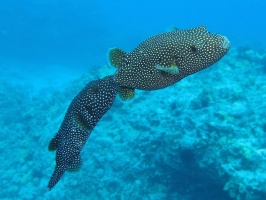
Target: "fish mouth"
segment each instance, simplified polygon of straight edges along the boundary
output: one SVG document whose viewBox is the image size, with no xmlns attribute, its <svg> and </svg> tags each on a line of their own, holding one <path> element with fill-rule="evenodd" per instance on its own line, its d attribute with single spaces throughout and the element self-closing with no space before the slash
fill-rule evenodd
<svg viewBox="0 0 266 200">
<path fill-rule="evenodd" d="M 230 46 L 230 42 L 227 37 L 223 36 L 222 35 L 223 40 L 222 44 L 222 48 L 226 50 L 229 50 Z"/>
</svg>

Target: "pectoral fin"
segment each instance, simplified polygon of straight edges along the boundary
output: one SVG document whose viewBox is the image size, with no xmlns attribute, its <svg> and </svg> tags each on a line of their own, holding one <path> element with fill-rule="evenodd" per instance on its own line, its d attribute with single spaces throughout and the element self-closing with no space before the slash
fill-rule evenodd
<svg viewBox="0 0 266 200">
<path fill-rule="evenodd" d="M 165 67 L 158 64 L 155 66 L 156 69 L 166 72 L 170 74 L 174 74 L 175 75 L 179 73 L 179 70 L 177 66 L 176 65 L 172 65 L 169 67 Z"/>
</svg>

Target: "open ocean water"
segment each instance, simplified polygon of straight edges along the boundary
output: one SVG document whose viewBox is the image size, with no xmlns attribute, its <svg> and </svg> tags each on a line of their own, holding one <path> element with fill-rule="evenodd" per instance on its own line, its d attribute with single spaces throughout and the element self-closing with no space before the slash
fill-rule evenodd
<svg viewBox="0 0 266 200">
<path fill-rule="evenodd" d="M 266 53 L 265 2 L 261 0 L 227 1 L 176 1 L 172 0 L 158 1 L 148 0 L 144 1 L 62 0 L 0 0 L 0 180 L 1 184 L 0 199 L 50 200 L 79 200 L 83 199 L 106 200 L 266 200 Z M 88 82 L 114 74 L 116 69 L 108 65 L 107 54 L 109 48 L 118 47 L 130 52 L 140 43 L 147 38 L 175 27 L 182 29 L 192 28 L 203 24 L 212 33 L 222 34 L 230 40 L 231 46 L 229 53 L 211 67 L 185 78 L 174 85 L 163 89 L 152 91 L 137 91 L 133 100 L 125 102 L 117 97 L 112 107 L 97 124 L 80 154 L 83 160 L 81 168 L 78 172 L 66 172 L 54 188 L 50 192 L 47 186 L 55 166 L 55 152 L 48 152 L 48 144 L 58 130 L 71 101 Z"/>
</svg>

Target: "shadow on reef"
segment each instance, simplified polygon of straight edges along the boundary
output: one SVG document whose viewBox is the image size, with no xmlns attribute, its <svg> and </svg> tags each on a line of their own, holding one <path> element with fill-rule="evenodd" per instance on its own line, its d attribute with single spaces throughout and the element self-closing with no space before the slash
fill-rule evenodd
<svg viewBox="0 0 266 200">
<path fill-rule="evenodd" d="M 156 169 L 160 169 L 161 174 L 160 177 L 156 176 L 148 181 L 156 183 L 160 182 L 168 188 L 168 193 L 178 193 L 182 199 L 191 200 L 213 200 L 211 199 L 220 200 L 227 200 L 231 199 L 226 191 L 224 191 L 224 184 L 219 180 L 212 179 L 210 175 L 206 174 L 207 172 L 203 169 L 198 168 L 197 162 L 194 151 L 191 149 L 182 149 L 176 152 L 179 157 L 179 162 L 178 167 L 172 167 L 164 164 L 163 165 L 164 161 L 156 162 Z"/>
</svg>

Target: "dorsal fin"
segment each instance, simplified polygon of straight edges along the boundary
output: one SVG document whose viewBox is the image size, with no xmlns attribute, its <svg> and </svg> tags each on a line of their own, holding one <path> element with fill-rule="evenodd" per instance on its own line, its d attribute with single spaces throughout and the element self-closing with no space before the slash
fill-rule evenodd
<svg viewBox="0 0 266 200">
<path fill-rule="evenodd" d="M 176 27 L 177 26 L 172 25 L 170 26 L 166 29 L 166 32 L 170 32 L 179 30 L 181 30 Z"/>
<path fill-rule="evenodd" d="M 108 54 L 108 58 L 109 64 L 115 67 L 121 67 L 127 55 L 122 49 L 118 48 L 111 48 L 110 50 L 109 48 Z"/>
<path fill-rule="evenodd" d="M 56 135 L 50 142 L 48 148 L 49 151 L 53 151 L 57 149 L 58 147 L 58 136 L 56 133 Z"/>
</svg>

